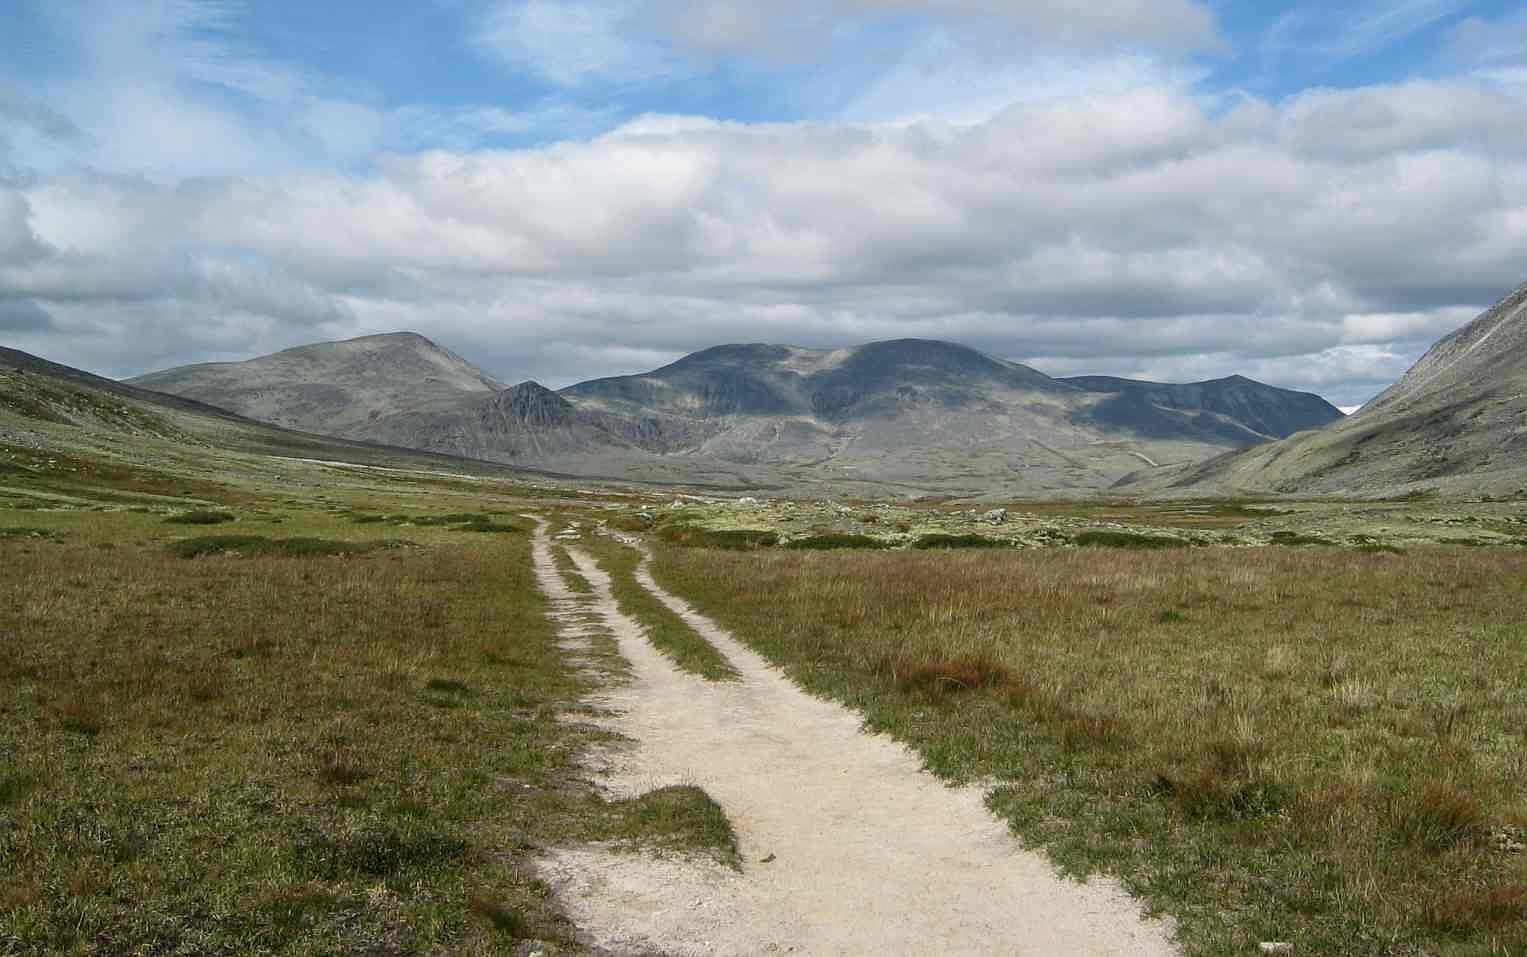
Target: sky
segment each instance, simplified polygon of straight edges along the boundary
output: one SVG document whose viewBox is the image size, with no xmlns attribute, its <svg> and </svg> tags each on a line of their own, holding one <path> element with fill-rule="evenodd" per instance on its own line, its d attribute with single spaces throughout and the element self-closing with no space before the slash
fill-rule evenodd
<svg viewBox="0 0 1527 957">
<path fill-rule="evenodd" d="M 1209 0 L 424 0 L 392 4 L 351 0 L 0 0 L 0 344 L 119 377 L 192 362 L 241 359 L 304 343 L 401 330 L 420 331 L 508 383 L 532 378 L 552 386 L 648 369 L 723 341 L 834 347 L 899 336 L 950 339 L 1057 374 L 1104 373 L 1182 382 L 1238 373 L 1357 406 L 1393 381 L 1431 344 L 1527 280 L 1527 3 L 1486 0 L 1350 0 L 1346 3 Z"/>
</svg>

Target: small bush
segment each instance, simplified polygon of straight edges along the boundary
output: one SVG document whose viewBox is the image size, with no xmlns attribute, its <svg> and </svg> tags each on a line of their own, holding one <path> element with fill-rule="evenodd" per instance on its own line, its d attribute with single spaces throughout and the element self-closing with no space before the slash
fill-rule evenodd
<svg viewBox="0 0 1527 957">
<path fill-rule="evenodd" d="M 1489 830 L 1485 807 L 1475 796 L 1450 782 L 1435 780 L 1426 784 L 1410 805 L 1402 810 L 1395 823 L 1396 832 L 1404 843 L 1438 853 L 1464 843 L 1475 843 L 1483 839 Z"/>
<path fill-rule="evenodd" d="M 935 533 L 921 536 L 912 544 L 911 548 L 923 550 L 979 548 L 1004 548 L 1011 547 L 1010 542 L 976 534 L 953 534 Z"/>
<path fill-rule="evenodd" d="M 222 524 L 236 521 L 236 516 L 228 512 L 200 510 L 195 510 L 171 516 L 164 521 L 168 524 L 189 525 L 197 525 L 201 526 Z"/>
<path fill-rule="evenodd" d="M 261 556 L 292 557 L 323 557 L 357 555 L 387 548 L 401 547 L 409 543 L 391 541 L 354 542 L 309 538 L 272 539 L 254 535 L 219 535 L 187 539 L 171 543 L 167 548 L 178 557 L 189 559 L 213 555 L 232 554 L 246 557 Z"/>
<path fill-rule="evenodd" d="M 1325 537 L 1284 530 L 1273 532 L 1270 537 L 1272 544 L 1288 546 L 1335 546 L 1336 542 Z"/>
<path fill-rule="evenodd" d="M 739 551 L 748 551 L 778 545 L 780 536 L 773 531 L 750 529 L 716 530 L 684 525 L 670 525 L 662 528 L 658 534 L 663 540 L 685 547 L 697 547 Z"/>
<path fill-rule="evenodd" d="M 802 550 L 869 549 L 882 549 L 891 547 L 891 543 L 869 536 L 853 534 L 820 534 L 796 539 L 787 543 L 785 547 L 789 549 Z"/>
<path fill-rule="evenodd" d="M 1099 530 L 1080 533 L 1072 538 L 1072 544 L 1081 547 L 1100 547 L 1145 550 L 1150 550 L 1185 547 L 1192 543 L 1174 537 L 1150 535 L 1130 532 Z"/>
</svg>

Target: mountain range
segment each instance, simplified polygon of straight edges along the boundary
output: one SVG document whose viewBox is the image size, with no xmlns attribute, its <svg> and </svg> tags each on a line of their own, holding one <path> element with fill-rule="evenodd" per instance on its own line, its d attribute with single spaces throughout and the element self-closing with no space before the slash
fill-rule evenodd
<svg viewBox="0 0 1527 957">
<path fill-rule="evenodd" d="M 952 343 L 908 338 L 828 351 L 764 344 L 723 345 L 697 352 L 649 373 L 591 380 L 555 391 L 529 381 L 507 388 L 459 356 L 417 334 L 404 332 L 305 346 L 247 361 L 186 366 L 130 379 L 134 386 L 175 394 L 292 429 L 584 476 L 784 491 L 831 487 L 842 494 L 1042 494 L 1105 488 L 1132 472 L 1194 462 L 1338 421 L 1342 413 L 1318 396 L 1268 386 L 1240 376 L 1182 385 L 1093 376 L 1059 378 Z"/>
<path fill-rule="evenodd" d="M 1134 492 L 1186 495 L 1281 494 L 1368 497 L 1437 494 L 1450 497 L 1484 495 L 1527 495 L 1527 285 L 1523 285 L 1470 323 L 1439 341 L 1394 385 L 1352 415 L 1316 431 L 1187 466 L 1139 473 L 1125 480 L 1123 487 Z"/>
</svg>

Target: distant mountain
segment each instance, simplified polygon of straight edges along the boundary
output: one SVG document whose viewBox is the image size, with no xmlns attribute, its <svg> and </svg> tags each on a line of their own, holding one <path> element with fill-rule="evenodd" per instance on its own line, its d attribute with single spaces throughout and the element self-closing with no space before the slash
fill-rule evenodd
<svg viewBox="0 0 1527 957">
<path fill-rule="evenodd" d="M 1527 493 L 1527 288 L 1525 284 L 1466 326 L 1437 342 L 1394 386 L 1350 416 L 1316 431 L 1175 471 L 1131 477 L 1129 488 L 1192 494 L 1259 492 L 1355 496 L 1386 496 L 1429 491 L 1450 495 Z"/>
<path fill-rule="evenodd" d="M 375 466 L 451 471 L 457 473 L 508 476 L 518 473 L 502 466 L 425 452 L 296 431 L 254 420 L 196 400 L 115 381 L 13 349 L 0 347 L 0 447 L 53 448 L 59 435 L 69 436 L 61 448 L 80 446 L 111 450 L 112 456 L 134 464 L 145 459 L 149 446 L 198 459 L 215 452 L 247 453 L 328 460 Z"/>
<path fill-rule="evenodd" d="M 360 439 L 376 438 L 372 423 L 385 416 L 469 407 L 490 398 L 505 387 L 460 357 L 416 333 L 402 332 L 305 346 L 246 361 L 186 366 L 129 379 L 131 385 L 194 399 L 284 427 Z"/>
<path fill-rule="evenodd" d="M 132 380 L 294 426 L 427 450 L 595 476 L 796 489 L 828 485 L 851 492 L 1039 492 L 1104 487 L 1135 468 L 1194 461 L 1341 417 L 1338 410 L 1316 397 L 1238 379 L 1178 386 L 1110 379 L 1061 380 L 953 343 L 900 339 L 831 351 L 762 344 L 723 345 L 697 352 L 650 373 L 591 380 L 554 392 L 531 382 L 504 389 L 460 359 L 417 336 L 401 335 L 310 346 L 247 362 L 171 370 Z M 421 354 L 435 368 L 447 365 L 457 374 L 410 389 Z"/>
<path fill-rule="evenodd" d="M 1194 427 L 1223 435 L 1227 441 L 1238 444 L 1255 444 L 1328 425 L 1342 416 L 1332 416 L 1333 406 L 1319 396 L 1270 386 L 1239 375 L 1190 384 L 1170 384 L 1102 376 L 1069 377 L 1060 380 L 1090 391 L 1114 394 L 1116 398 L 1097 408 L 1099 418 L 1149 434 L 1170 434 L 1181 428 L 1182 420 L 1191 420 Z"/>
</svg>

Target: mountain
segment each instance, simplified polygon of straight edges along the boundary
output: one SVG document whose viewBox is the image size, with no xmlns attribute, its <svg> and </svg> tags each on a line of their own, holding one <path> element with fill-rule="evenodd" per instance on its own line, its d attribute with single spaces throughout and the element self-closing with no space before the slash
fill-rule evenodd
<svg viewBox="0 0 1527 957">
<path fill-rule="evenodd" d="M 190 398 L 163 393 L 112 380 L 13 349 L 0 347 L 0 450 L 12 455 L 17 450 L 66 454 L 88 453 L 93 461 L 111 461 L 134 469 L 174 462 L 178 471 L 230 473 L 229 456 L 273 456 L 490 476 L 521 476 L 524 472 L 482 462 L 295 431 L 254 420 Z"/>
<path fill-rule="evenodd" d="M 1270 386 L 1239 375 L 1190 384 L 1171 384 L 1102 376 L 1069 377 L 1060 380 L 1090 391 L 1107 393 L 1116 397 L 1097 408 L 1099 418 L 1149 434 L 1168 434 L 1189 419 L 1197 429 L 1221 434 L 1227 441 L 1239 444 L 1256 444 L 1328 425 L 1341 417 L 1332 414 L 1334 407 L 1319 396 Z"/>
<path fill-rule="evenodd" d="M 1397 383 L 1357 412 L 1322 429 L 1171 472 L 1132 476 L 1123 488 L 1180 494 L 1277 493 L 1379 497 L 1431 491 L 1446 495 L 1515 494 L 1527 491 L 1527 285 L 1523 285 L 1475 320 L 1436 343 Z"/>
<path fill-rule="evenodd" d="M 127 380 L 134 386 L 202 401 L 255 419 L 295 429 L 360 439 L 375 439 L 372 423 L 385 415 L 428 412 L 466 407 L 491 397 L 505 387 L 452 352 L 415 333 L 402 332 L 299 347 L 243 362 L 210 363 L 176 368 Z"/>
<path fill-rule="evenodd" d="M 169 370 L 132 381 L 225 405 L 242 414 L 379 442 L 591 476 L 796 491 L 830 486 L 847 494 L 1041 492 L 1105 487 L 1132 470 L 1203 459 L 1341 416 L 1324 400 L 1240 379 L 1176 386 L 1111 379 L 1064 380 L 948 342 L 907 339 L 828 351 L 766 344 L 732 344 L 702 350 L 649 373 L 591 380 L 554 392 L 530 381 L 505 390 L 458 358 L 416 336 L 403 335 L 305 347 L 250 362 Z M 421 342 L 463 374 L 415 394 L 393 353 L 402 350 L 408 363 Z"/>
</svg>

